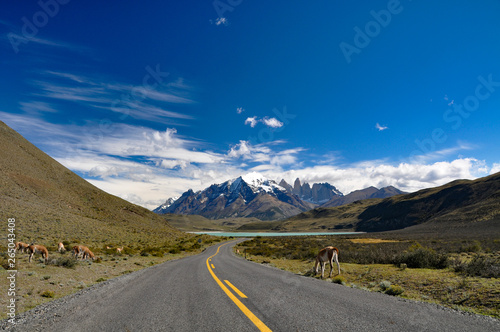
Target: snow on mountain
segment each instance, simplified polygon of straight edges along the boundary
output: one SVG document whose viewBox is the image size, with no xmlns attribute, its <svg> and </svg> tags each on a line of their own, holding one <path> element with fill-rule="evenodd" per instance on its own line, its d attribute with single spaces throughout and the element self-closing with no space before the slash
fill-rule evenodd
<svg viewBox="0 0 500 332">
<path fill-rule="evenodd" d="M 240 217 L 253 217 L 263 220 L 276 220 L 286 218 L 311 209 L 318 205 L 329 206 L 329 204 L 344 204 L 347 200 L 355 198 L 359 199 L 377 197 L 381 195 L 385 197 L 397 194 L 397 189 L 385 188 L 379 190 L 375 188 L 367 188 L 359 193 L 364 194 L 369 194 L 373 196 L 352 194 L 345 196 L 337 189 L 328 183 L 315 183 L 311 186 L 308 182 L 301 184 L 300 179 L 296 179 L 293 186 L 281 180 L 279 184 L 257 172 L 252 172 L 219 184 L 214 184 L 202 190 L 195 192 L 190 189 L 182 194 L 180 198 L 170 198 L 162 205 L 153 211 L 160 214 L 172 213 L 177 214 L 196 214 L 213 219 Z"/>
<path fill-rule="evenodd" d="M 287 192 L 285 188 L 277 184 L 274 180 L 270 180 L 256 172 L 252 172 L 220 184 L 214 184 L 201 191 L 195 193 L 191 190 L 186 191 L 182 196 L 170 205 L 164 204 L 153 211 L 162 214 L 168 213 L 183 214 L 199 214 L 208 218 L 245 217 L 255 217 L 264 220 L 270 220 L 279 219 L 293 215 L 312 208 L 311 204 L 303 202 L 295 195 Z"/>
<path fill-rule="evenodd" d="M 170 207 L 179 197 L 170 197 L 172 198 L 168 198 L 165 203 L 161 205 L 157 208 L 152 211 L 156 213 L 162 214 L 162 210 L 163 211 Z"/>
<path fill-rule="evenodd" d="M 255 172 L 252 172 L 238 178 L 245 182 L 246 184 L 250 186 L 255 193 L 263 191 L 270 193 L 274 193 L 275 190 L 286 191 L 286 189 L 277 184 L 275 181 L 267 179 L 259 173 Z"/>
</svg>

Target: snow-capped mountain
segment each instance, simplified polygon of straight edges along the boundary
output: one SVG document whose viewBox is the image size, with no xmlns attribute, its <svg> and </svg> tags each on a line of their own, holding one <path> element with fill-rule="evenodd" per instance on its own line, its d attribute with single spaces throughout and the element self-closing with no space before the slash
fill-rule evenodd
<svg viewBox="0 0 500 332">
<path fill-rule="evenodd" d="M 171 197 L 173 198 L 168 198 L 165 203 L 161 205 L 157 208 L 152 211 L 159 214 L 162 214 L 162 211 L 165 210 L 173 204 L 179 197 Z"/>
<path fill-rule="evenodd" d="M 313 208 L 312 204 L 303 201 L 297 196 L 271 180 L 258 173 L 254 172 L 225 182 L 221 184 L 214 184 L 204 190 L 196 192 L 190 189 L 169 205 L 165 204 L 153 210 L 157 213 L 164 214 L 168 213 L 183 214 L 198 214 L 208 218 L 217 219 L 231 217 L 255 217 L 262 220 L 273 220 L 285 218 Z"/>
<path fill-rule="evenodd" d="M 402 192 L 392 186 L 380 189 L 372 187 L 356 191 L 345 196 L 337 189 L 328 183 L 315 183 L 311 186 L 307 183 L 301 184 L 300 179 L 296 179 L 293 186 L 282 180 L 279 184 L 255 172 L 253 172 L 219 184 L 214 184 L 203 190 L 196 192 L 190 189 L 177 198 L 171 198 L 153 211 L 159 214 L 196 214 L 212 219 L 217 219 L 233 217 L 253 217 L 263 220 L 276 220 L 290 217 L 311 209 L 319 205 L 324 206 L 338 206 L 362 199 L 381 197 L 388 197 Z"/>
</svg>

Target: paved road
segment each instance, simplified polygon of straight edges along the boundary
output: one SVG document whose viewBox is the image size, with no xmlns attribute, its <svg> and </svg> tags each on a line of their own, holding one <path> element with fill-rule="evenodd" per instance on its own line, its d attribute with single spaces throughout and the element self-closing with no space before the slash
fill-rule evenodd
<svg viewBox="0 0 500 332">
<path fill-rule="evenodd" d="M 203 254 L 165 263 L 112 280 L 87 291 L 81 295 L 64 298 L 25 316 L 16 327 L 17 331 L 242 331 L 270 330 L 275 331 L 480 331 L 500 331 L 500 321 L 475 315 L 464 314 L 429 304 L 413 302 L 382 294 L 363 291 L 311 278 L 299 276 L 272 268 L 249 262 L 231 253 L 233 242 L 208 248 Z"/>
</svg>

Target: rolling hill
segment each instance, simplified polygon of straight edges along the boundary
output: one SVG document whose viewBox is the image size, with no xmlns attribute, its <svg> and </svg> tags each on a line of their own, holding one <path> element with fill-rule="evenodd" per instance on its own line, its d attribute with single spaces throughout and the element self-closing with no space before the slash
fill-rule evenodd
<svg viewBox="0 0 500 332">
<path fill-rule="evenodd" d="M 72 172 L 33 145 L 4 123 L 0 121 L 0 194 L 1 218 L 5 221 L 9 218 L 16 218 L 16 239 L 27 242 L 34 241 L 43 244 L 52 245 L 65 240 L 74 243 L 83 243 L 99 247 L 106 243 L 113 243 L 125 245 L 146 246 L 150 244 L 161 244 L 175 240 L 184 234 L 167 223 L 164 218 L 146 209 L 104 192 Z"/>
<path fill-rule="evenodd" d="M 500 172 L 490 176 L 473 180 L 457 180 L 439 187 L 421 190 L 417 192 L 403 195 L 399 195 L 383 199 L 372 199 L 359 201 L 343 206 L 331 208 L 318 208 L 305 212 L 281 222 L 275 229 L 283 231 L 312 230 L 350 230 L 370 232 L 398 230 L 404 229 L 408 231 L 431 232 L 478 232 L 499 234 L 500 228 Z"/>
</svg>

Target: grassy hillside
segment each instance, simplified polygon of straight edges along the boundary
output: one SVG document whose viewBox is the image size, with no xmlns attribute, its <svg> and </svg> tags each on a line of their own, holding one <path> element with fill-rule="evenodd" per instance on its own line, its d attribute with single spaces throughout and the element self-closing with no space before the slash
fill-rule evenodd
<svg viewBox="0 0 500 332">
<path fill-rule="evenodd" d="M 163 244 L 173 241 L 184 234 L 168 224 L 163 217 L 157 215 L 146 209 L 104 192 L 81 178 L 44 153 L 2 122 L 0 122 L 0 194 L 1 218 L 5 223 L 8 218 L 16 218 L 17 241 L 34 242 L 48 246 L 56 245 L 60 241 L 67 241 L 71 243 L 82 243 L 94 247 L 101 247 L 105 244 L 111 244 L 141 247 Z"/>
<path fill-rule="evenodd" d="M 284 231 L 333 231 L 337 230 L 350 231 L 354 231 L 359 220 L 359 215 L 368 207 L 382 201 L 382 199 L 369 199 L 367 200 L 363 200 L 333 208 L 317 208 L 300 214 L 283 221 L 282 223 L 275 227 L 275 230 Z"/>
<path fill-rule="evenodd" d="M 372 199 L 355 202 L 348 205 L 332 208 L 318 208 L 298 215 L 282 222 L 276 229 L 284 231 L 317 230 L 353 230 L 370 232 L 400 230 L 426 232 L 450 232 L 455 234 L 475 232 L 480 232 L 494 236 L 500 231 L 500 172 L 493 175 L 475 180 L 458 180 L 439 187 L 421 190 L 414 193 L 396 196 L 384 199 Z"/>
</svg>

